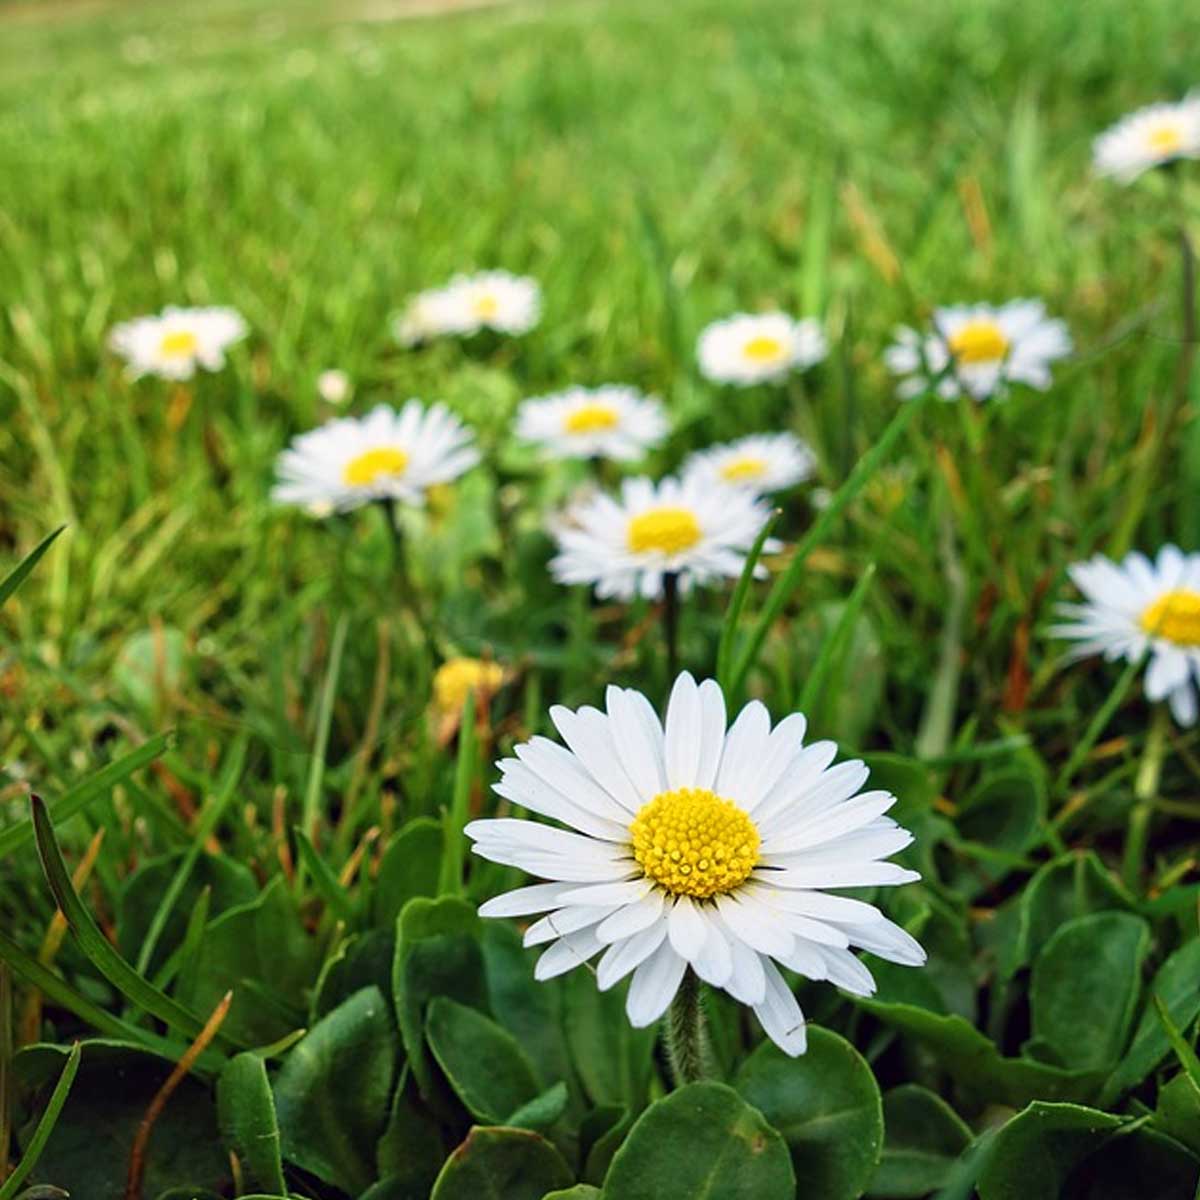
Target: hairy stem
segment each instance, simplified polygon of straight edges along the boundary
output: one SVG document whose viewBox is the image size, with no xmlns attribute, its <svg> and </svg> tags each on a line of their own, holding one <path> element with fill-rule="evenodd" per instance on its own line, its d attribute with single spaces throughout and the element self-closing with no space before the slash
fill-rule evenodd
<svg viewBox="0 0 1200 1200">
<path fill-rule="evenodd" d="M 708 1077 L 708 1048 L 699 979 L 689 967 L 685 973 L 669 1011 L 666 1028 L 668 1057 L 676 1086 L 681 1087 Z"/>
</svg>

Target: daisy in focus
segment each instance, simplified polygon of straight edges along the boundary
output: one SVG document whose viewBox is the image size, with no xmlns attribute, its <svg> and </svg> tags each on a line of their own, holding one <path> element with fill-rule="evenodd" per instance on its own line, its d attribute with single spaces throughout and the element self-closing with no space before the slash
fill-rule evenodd
<svg viewBox="0 0 1200 1200">
<path fill-rule="evenodd" d="M 815 471 L 816 459 L 810 447 L 796 436 L 786 432 L 774 434 L 756 434 L 694 453 L 684 463 L 683 474 L 717 486 L 742 488 L 761 494 L 785 490 L 810 478 Z"/>
<path fill-rule="evenodd" d="M 885 352 L 884 361 L 893 374 L 904 377 L 896 391 L 905 400 L 919 395 L 936 380 L 938 396 L 950 401 L 965 393 L 977 401 L 1005 395 L 1011 383 L 1020 383 L 1045 391 L 1052 381 L 1050 364 L 1070 354 L 1073 345 L 1064 321 L 1049 318 L 1041 300 L 1016 300 L 998 307 L 985 304 L 946 307 L 935 310 L 932 333 L 923 334 L 905 327 L 896 330 L 896 343 Z"/>
<path fill-rule="evenodd" d="M 597 985 L 605 991 L 632 974 L 625 1010 L 635 1028 L 650 1025 L 665 1013 L 687 970 L 752 1008 L 769 1037 L 790 1056 L 804 1053 L 805 1019 L 779 966 L 864 996 L 874 992 L 873 977 L 851 948 L 863 948 L 889 961 L 917 966 L 926 960 L 920 944 L 872 905 L 825 889 L 890 886 L 918 879 L 917 873 L 885 860 L 912 842 L 912 835 L 885 815 L 896 799 L 885 791 L 861 792 L 869 773 L 859 760 L 832 765 L 838 748 L 828 740 L 804 745 L 805 717 L 795 713 L 774 726 L 760 701 L 749 702 L 727 730 L 724 696 L 714 680 L 697 684 L 686 671 L 676 679 L 662 723 L 647 698 L 636 690 L 608 687 L 605 709 L 553 707 L 549 716 L 567 746 L 536 736 L 501 763 L 497 795 L 558 825 L 518 819 L 476 820 L 465 828 L 476 854 L 546 880 L 490 900 L 479 909 L 484 917 L 521 917 L 547 913 L 524 933 L 526 946 L 548 944 L 535 969 L 536 979 L 547 980 L 596 958 Z"/>
<path fill-rule="evenodd" d="M 444 287 L 417 293 L 393 325 L 394 336 L 404 345 L 411 346 L 441 336 L 469 336 L 485 329 L 508 335 L 519 335 L 527 332 L 537 324 L 541 307 L 541 295 L 538 283 L 530 277 L 517 276 L 505 271 L 489 271 L 470 275 L 457 275 Z"/>
<path fill-rule="evenodd" d="M 1200 158 L 1200 92 L 1194 92 L 1177 103 L 1157 103 L 1127 115 L 1095 139 L 1093 147 L 1094 166 L 1098 174 L 1129 184 L 1148 170 L 1184 158 Z"/>
<path fill-rule="evenodd" d="M 153 375 L 166 379 L 181 381 L 191 379 L 197 370 L 218 371 L 225 366 L 225 351 L 247 335 L 246 322 L 234 309 L 221 307 L 191 308 L 166 307 L 161 314 L 140 317 L 115 326 L 109 336 L 109 348 L 126 360 L 128 373 L 131 378 Z"/>
<path fill-rule="evenodd" d="M 1144 683 L 1146 698 L 1155 702 L 1166 700 L 1176 721 L 1183 726 L 1195 725 L 1198 714 L 1197 686 L 1200 681 L 1200 554 L 1185 554 L 1173 545 L 1162 546 L 1155 561 L 1136 551 L 1117 563 L 1100 554 L 1068 568 L 1070 577 L 1082 594 L 1085 602 L 1058 606 L 1065 621 L 1051 628 L 1051 635 L 1075 641 L 1072 658 L 1100 654 L 1107 660 L 1138 661 L 1149 649 L 1150 655 Z"/>
<path fill-rule="evenodd" d="M 413 398 L 398 411 L 381 404 L 364 417 L 339 418 L 294 439 L 290 447 L 279 456 L 273 499 L 280 503 L 300 506 L 318 514 L 348 511 L 373 501 L 393 500 L 422 505 L 427 488 L 453 480 L 480 460 L 469 430 L 441 403 L 428 408 Z"/>
<path fill-rule="evenodd" d="M 560 393 L 524 400 L 517 410 L 516 434 L 522 440 L 536 444 L 551 458 L 601 458 L 623 461 L 637 460 L 665 439 L 669 426 L 663 406 L 657 398 L 645 396 L 631 386 L 607 385 L 595 388 L 574 387 Z"/>
<path fill-rule="evenodd" d="M 751 493 L 741 489 L 714 489 L 700 478 L 666 479 L 657 484 L 644 477 L 623 480 L 619 495 L 596 494 L 573 507 L 551 527 L 560 552 L 550 562 L 551 573 L 560 584 L 593 584 L 597 597 L 628 600 L 637 595 L 652 599 L 662 595 L 664 575 L 677 575 L 680 592 L 686 594 L 693 585 L 741 575 L 747 553 L 769 516 L 769 509 Z M 779 549 L 779 543 L 770 540 L 765 547 L 769 552 Z"/>
<path fill-rule="evenodd" d="M 745 387 L 760 383 L 778 381 L 794 370 L 802 370 L 822 360 L 827 354 L 827 344 L 818 322 L 812 318 L 796 320 L 782 312 L 739 314 L 710 324 L 701 332 L 697 345 L 697 357 L 702 374 L 711 381 Z"/>
</svg>

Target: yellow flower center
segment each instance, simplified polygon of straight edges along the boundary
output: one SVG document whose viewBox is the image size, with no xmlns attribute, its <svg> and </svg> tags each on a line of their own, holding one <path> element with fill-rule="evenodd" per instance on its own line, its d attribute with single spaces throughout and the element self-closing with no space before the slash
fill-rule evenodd
<svg viewBox="0 0 1200 1200">
<path fill-rule="evenodd" d="M 616 428 L 619 417 L 613 408 L 600 404 L 590 404 L 581 407 L 568 414 L 565 421 L 565 432 L 572 434 L 582 434 Z"/>
<path fill-rule="evenodd" d="M 1148 606 L 1140 617 L 1139 624 L 1145 633 L 1180 645 L 1192 647 L 1200 646 L 1200 593 L 1187 589 L 1177 589 L 1165 593 Z"/>
<path fill-rule="evenodd" d="M 729 482 L 736 482 L 760 478 L 766 473 L 767 464 L 764 459 L 748 456 L 744 456 L 729 461 L 721 467 L 720 474 L 723 479 Z"/>
<path fill-rule="evenodd" d="M 482 320 L 490 320 L 495 318 L 499 311 L 499 303 L 495 295 L 488 293 L 483 293 L 473 298 L 472 307 L 475 316 Z"/>
<path fill-rule="evenodd" d="M 948 339 L 948 348 L 957 362 L 970 364 L 996 361 L 1003 358 L 1009 347 L 1009 341 L 994 321 L 985 319 L 968 322 Z"/>
<path fill-rule="evenodd" d="M 733 803 L 706 789 L 684 788 L 659 794 L 640 809 L 630 827 L 635 858 L 646 876 L 673 894 L 703 898 L 732 891 L 746 880 L 757 862 L 761 836 L 749 816 Z"/>
<path fill-rule="evenodd" d="M 343 471 L 344 482 L 349 486 L 362 487 L 373 485 L 382 478 L 402 476 L 408 464 L 408 456 L 406 452 L 396 447 L 381 447 L 364 452 L 347 463 Z"/>
<path fill-rule="evenodd" d="M 1183 136 L 1178 126 L 1168 125 L 1154 128 L 1147 133 L 1147 141 L 1149 148 L 1156 153 L 1165 156 L 1176 154 L 1183 148 Z"/>
<path fill-rule="evenodd" d="M 499 689 L 503 681 L 503 668 L 497 663 L 476 659 L 461 657 L 449 660 L 438 669 L 433 679 L 433 695 L 435 707 L 443 713 L 452 714 L 460 713 L 470 692 L 474 691 L 479 702 Z"/>
<path fill-rule="evenodd" d="M 700 526 L 695 516 L 690 510 L 672 507 L 663 507 L 647 511 L 635 517 L 629 522 L 628 541 L 630 550 L 636 553 L 660 552 L 664 554 L 675 554 L 689 549 L 698 543 L 702 536 Z"/>
<path fill-rule="evenodd" d="M 192 355 L 197 351 L 199 343 L 196 334 L 189 330 L 176 330 L 164 334 L 160 340 L 159 349 L 162 354 L 169 357 L 183 357 Z"/>
<path fill-rule="evenodd" d="M 781 357 L 785 349 L 784 344 L 779 338 L 768 335 L 758 335 L 749 339 L 743 346 L 743 353 L 744 357 L 754 362 L 766 362 L 775 360 Z"/>
</svg>

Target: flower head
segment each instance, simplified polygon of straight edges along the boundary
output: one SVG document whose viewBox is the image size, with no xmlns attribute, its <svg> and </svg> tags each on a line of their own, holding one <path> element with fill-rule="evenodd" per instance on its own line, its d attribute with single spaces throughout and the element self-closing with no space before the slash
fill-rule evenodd
<svg viewBox="0 0 1200 1200">
<path fill-rule="evenodd" d="M 567 584 L 586 583 L 594 585 L 598 596 L 629 599 L 638 594 L 652 599 L 662 593 L 664 574 L 678 574 L 681 592 L 723 577 L 739 577 L 746 557 L 770 512 L 753 494 L 741 489 L 715 490 L 700 478 L 666 479 L 656 484 L 645 477 L 624 480 L 619 495 L 596 494 L 575 506 L 551 528 L 560 550 L 549 566 L 557 581 Z"/>
<path fill-rule="evenodd" d="M 1183 158 L 1200 158 L 1200 92 L 1194 92 L 1178 103 L 1158 103 L 1128 114 L 1095 139 L 1093 150 L 1095 170 L 1100 174 L 1128 184 L 1149 169 Z"/>
<path fill-rule="evenodd" d="M 500 688 L 504 680 L 504 670 L 500 665 L 492 661 L 463 657 L 446 660 L 436 671 L 433 680 L 433 698 L 435 708 L 444 716 L 456 717 L 461 713 L 468 695 L 474 691 L 478 704 L 483 704 Z"/>
<path fill-rule="evenodd" d="M 1052 635 L 1074 641 L 1073 657 L 1102 654 L 1106 660 L 1134 661 L 1151 651 L 1144 685 L 1147 698 L 1153 701 L 1167 700 L 1178 724 L 1192 726 L 1198 716 L 1197 685 L 1200 680 L 1200 554 L 1185 554 L 1172 544 L 1161 547 L 1155 562 L 1135 551 L 1118 564 L 1101 555 L 1069 567 L 1070 577 L 1083 595 L 1084 603 L 1058 606 L 1066 621 L 1051 628 Z"/>
<path fill-rule="evenodd" d="M 527 928 L 526 945 L 550 944 L 535 966 L 537 979 L 549 979 L 597 957 L 597 984 L 604 991 L 632 973 L 626 1011 L 634 1026 L 646 1026 L 665 1013 L 687 969 L 754 1009 L 767 1034 L 789 1055 L 805 1050 L 804 1017 L 778 966 L 865 996 L 874 991 L 872 975 L 850 949 L 857 946 L 891 961 L 917 966 L 926 958 L 919 944 L 872 905 L 826 890 L 899 884 L 919 877 L 886 859 L 912 842 L 912 835 L 884 815 L 896 799 L 885 791 L 860 792 L 869 772 L 858 760 L 832 765 L 838 747 L 828 741 L 804 745 L 805 717 L 795 713 L 773 727 L 763 704 L 751 700 L 728 729 L 721 687 L 683 673 L 676 681 L 662 723 L 647 698 L 633 689 L 608 688 L 605 709 L 554 707 L 549 714 L 567 747 L 541 737 L 516 747 L 516 757 L 501 762 L 496 794 L 558 825 L 513 819 L 478 820 L 466 827 L 477 854 L 546 880 L 488 901 L 479 911 L 488 918 L 548 914 Z"/>
<path fill-rule="evenodd" d="M 815 455 L 806 443 L 792 434 L 786 433 L 750 435 L 727 444 L 714 446 L 695 453 L 684 462 L 683 472 L 685 476 L 698 478 L 718 488 L 742 488 L 762 495 L 789 488 L 811 477 L 816 465 Z"/>
<path fill-rule="evenodd" d="M 596 388 L 574 387 L 560 393 L 524 400 L 517 411 L 516 432 L 519 438 L 542 446 L 548 455 L 555 458 L 599 457 L 622 461 L 636 460 L 661 442 L 668 432 L 668 422 L 660 400 L 642 395 L 635 388 L 617 385 L 606 385 Z"/>
<path fill-rule="evenodd" d="M 468 336 L 487 328 L 510 336 L 526 333 L 537 324 L 541 308 L 540 287 L 534 279 L 515 275 L 504 271 L 488 271 L 470 275 L 457 275 L 444 287 L 418 293 L 395 322 L 392 331 L 403 345 L 414 345 L 436 337 L 449 335 Z"/>
<path fill-rule="evenodd" d="M 349 377 L 345 372 L 337 369 L 327 369 L 318 375 L 316 383 L 318 393 L 322 400 L 331 405 L 340 406 L 348 402 L 353 390 L 353 386 Z"/>
<path fill-rule="evenodd" d="M 819 324 L 815 319 L 796 320 L 784 313 L 772 312 L 755 315 L 742 313 L 710 324 L 702 332 L 697 343 L 697 354 L 701 372 L 713 382 L 743 386 L 780 380 L 793 370 L 806 368 L 822 360 L 827 354 L 827 345 Z"/>
<path fill-rule="evenodd" d="M 226 349 L 246 336 L 247 328 L 244 320 L 234 309 L 220 307 L 196 308 L 167 307 L 158 315 L 143 316 L 115 326 L 109 336 L 109 347 L 127 361 L 127 373 L 134 379 L 149 374 L 172 380 L 186 380 L 192 378 L 198 368 L 216 372 L 224 367 Z"/>
<path fill-rule="evenodd" d="M 1071 353 L 1072 343 L 1064 321 L 1048 318 L 1041 300 L 1016 300 L 999 307 L 982 304 L 941 308 L 935 310 L 932 333 L 924 334 L 903 327 L 896 331 L 897 342 L 885 353 L 885 363 L 893 373 L 904 377 L 897 390 L 902 398 L 913 398 L 937 380 L 937 393 L 947 401 L 965 393 L 977 400 L 1005 396 L 1010 383 L 1022 383 L 1043 391 L 1051 384 L 1050 363 Z"/>
<path fill-rule="evenodd" d="M 303 506 L 311 511 L 347 511 L 375 500 L 393 499 L 421 505 L 428 487 L 455 479 L 479 460 L 468 429 L 441 403 L 428 408 L 413 398 L 398 411 L 381 404 L 364 417 L 339 418 L 300 436 L 279 457 L 273 498 L 278 502 Z"/>
</svg>

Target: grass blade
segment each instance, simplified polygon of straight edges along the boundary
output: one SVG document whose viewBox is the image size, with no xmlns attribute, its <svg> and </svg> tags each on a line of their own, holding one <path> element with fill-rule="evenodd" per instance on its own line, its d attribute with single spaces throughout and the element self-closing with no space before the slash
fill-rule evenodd
<svg viewBox="0 0 1200 1200">
<path fill-rule="evenodd" d="M 824 643 L 803 688 L 797 709 L 811 719 L 815 707 L 821 700 L 827 683 L 835 667 L 841 667 L 844 663 L 849 641 L 860 614 L 876 570 L 875 564 L 871 562 L 863 573 L 848 599 L 830 636 Z"/>
<path fill-rule="evenodd" d="M 771 530 L 781 513 L 781 509 L 774 509 L 764 524 L 751 548 L 729 604 L 722 627 L 717 656 L 717 678 L 728 698 L 730 694 L 728 683 L 734 655 L 737 630 L 757 564 Z"/>
<path fill-rule="evenodd" d="M 36 840 L 45 875 L 56 900 L 82 951 L 92 964 L 130 1003 L 163 1021 L 169 1027 L 192 1039 L 199 1035 L 203 1024 L 195 1015 L 147 981 L 123 959 L 103 935 L 75 890 L 60 851 L 46 805 L 37 795 L 31 797 Z"/>
<path fill-rule="evenodd" d="M 319 854 L 304 831 L 297 826 L 293 830 L 296 840 L 300 863 L 306 867 L 316 888 L 329 906 L 340 918 L 353 922 L 356 918 L 354 906 L 331 868 Z"/>
<path fill-rule="evenodd" d="M 24 581 L 53 543 L 66 527 L 64 524 L 53 531 L 0 582 L 0 608 L 10 597 Z"/>
<path fill-rule="evenodd" d="M 476 703 L 475 689 L 468 691 L 461 718 L 452 804 L 444 819 L 444 845 L 438 895 L 460 895 L 463 891 L 464 830 L 469 814 L 470 793 L 476 767 L 475 711 Z"/>
<path fill-rule="evenodd" d="M 900 405 L 894 417 L 874 446 L 861 457 L 845 481 L 796 547 L 788 567 L 772 588 L 728 679 L 728 690 L 735 694 L 739 692 L 756 660 L 770 627 L 781 614 L 800 582 L 807 557 L 828 533 L 837 519 L 876 473 L 923 406 L 923 398 L 919 397 Z"/>
<path fill-rule="evenodd" d="M 54 826 L 60 825 L 84 809 L 87 805 L 137 770 L 160 756 L 171 746 L 174 734 L 164 733 L 150 739 L 129 754 L 107 765 L 88 778 L 62 794 L 49 811 L 49 819 Z M 27 818 L 19 823 L 0 831 L 0 858 L 7 856 L 28 842 L 35 835 L 32 820 Z"/>
<path fill-rule="evenodd" d="M 63 1070 L 24 1154 L 12 1174 L 0 1189 L 0 1200 L 10 1200 L 17 1195 L 17 1189 L 37 1164 L 51 1135 L 67 1099 L 78 1069 L 81 1055 L 81 1044 L 75 1042 Z"/>
</svg>

